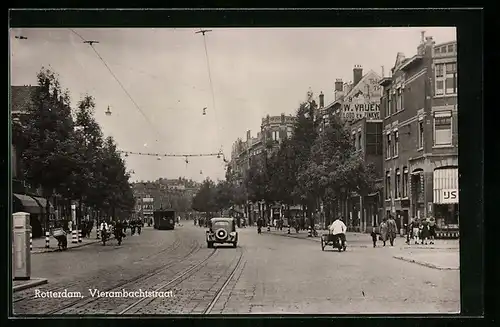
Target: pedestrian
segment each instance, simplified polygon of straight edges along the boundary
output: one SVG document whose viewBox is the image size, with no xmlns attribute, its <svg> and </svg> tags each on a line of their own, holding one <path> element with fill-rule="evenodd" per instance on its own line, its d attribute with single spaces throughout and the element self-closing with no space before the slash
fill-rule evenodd
<svg viewBox="0 0 500 327">
<path fill-rule="evenodd" d="M 383 246 L 385 247 L 388 235 L 388 225 L 387 220 L 385 217 L 380 225 L 380 233 L 381 241 L 383 242 Z"/>
<path fill-rule="evenodd" d="M 436 234 L 435 218 L 433 217 L 431 217 L 429 223 L 429 236 L 430 244 L 434 244 L 434 242 Z"/>
<path fill-rule="evenodd" d="M 392 215 L 389 215 L 389 218 L 387 222 L 388 230 L 388 237 L 391 246 L 394 246 L 394 241 L 396 237 L 397 229 L 397 225 Z"/>
<path fill-rule="evenodd" d="M 422 221 L 421 228 L 421 244 L 423 244 L 427 245 L 427 241 L 429 237 L 429 228 L 427 219 L 423 219 Z"/>
<path fill-rule="evenodd" d="M 374 226 L 372 229 L 371 235 L 374 249 L 376 246 L 377 240 L 377 236 L 378 236 L 376 232 L 376 228 Z"/>
<path fill-rule="evenodd" d="M 414 240 L 414 244 L 418 244 L 419 238 L 419 222 L 418 218 L 414 218 L 412 221 L 411 225 L 412 231 L 412 236 Z"/>
</svg>

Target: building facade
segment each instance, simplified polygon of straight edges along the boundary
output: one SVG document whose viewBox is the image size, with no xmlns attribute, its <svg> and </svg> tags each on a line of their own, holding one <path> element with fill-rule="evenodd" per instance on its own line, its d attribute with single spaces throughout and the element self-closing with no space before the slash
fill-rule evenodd
<svg viewBox="0 0 500 327">
<path fill-rule="evenodd" d="M 228 166 L 230 167 L 233 176 L 238 183 L 243 183 L 250 166 L 253 159 L 258 157 L 267 150 L 269 156 L 272 151 L 277 149 L 282 140 L 291 137 L 295 122 L 295 117 L 282 114 L 279 116 L 267 116 L 261 120 L 261 130 L 256 137 L 251 137 L 251 131 L 248 129 L 245 142 L 240 137 L 233 143 L 231 155 L 231 159 Z"/>
<path fill-rule="evenodd" d="M 319 114 L 323 116 L 323 122 L 328 125 L 328 115 L 334 115 L 342 119 L 351 133 L 356 155 L 360 155 L 366 164 L 372 164 L 379 179 L 376 183 L 381 184 L 383 180 L 383 170 L 382 153 L 383 149 L 382 138 L 382 130 L 383 122 L 380 115 L 380 100 L 383 92 L 379 84 L 381 76 L 372 70 L 363 75 L 363 69 L 359 64 L 353 67 L 353 82 L 344 83 L 340 78 L 335 81 L 334 101 L 323 107 L 324 95 L 320 94 Z M 378 226 L 382 212 L 383 205 L 381 192 L 377 191 L 361 197 L 358 193 L 351 193 L 345 201 L 341 201 L 341 210 L 340 214 L 346 218 L 346 224 L 351 231 L 371 232 L 371 227 Z"/>
<path fill-rule="evenodd" d="M 398 227 L 402 227 L 413 219 L 435 217 L 438 229 L 442 231 L 458 231 L 458 159 L 457 106 L 457 71 L 456 42 L 452 42 L 436 45 L 432 38 L 423 36 L 415 56 L 406 59 L 403 53 L 398 53 L 391 77 L 382 79 L 381 84 L 384 94 L 381 100 L 384 141 L 384 207 L 385 215 L 391 214 L 395 216 Z"/>
</svg>

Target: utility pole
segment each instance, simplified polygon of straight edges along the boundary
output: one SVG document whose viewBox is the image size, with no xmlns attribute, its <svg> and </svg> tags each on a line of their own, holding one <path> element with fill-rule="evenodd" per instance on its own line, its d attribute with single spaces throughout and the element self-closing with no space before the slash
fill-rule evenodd
<svg viewBox="0 0 500 327">
<path fill-rule="evenodd" d="M 210 32 L 212 32 L 212 30 L 200 29 L 201 30 L 194 33 L 197 34 L 202 33 L 203 36 L 205 36 L 205 33 Z"/>
</svg>

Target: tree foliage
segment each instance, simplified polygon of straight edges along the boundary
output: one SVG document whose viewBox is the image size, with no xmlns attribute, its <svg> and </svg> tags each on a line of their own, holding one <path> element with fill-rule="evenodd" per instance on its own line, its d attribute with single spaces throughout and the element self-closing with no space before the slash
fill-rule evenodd
<svg viewBox="0 0 500 327">
<path fill-rule="evenodd" d="M 21 123 L 15 125 L 15 137 L 21 139 L 16 142 L 21 145 L 21 157 L 23 161 L 23 172 L 25 180 L 32 185 L 42 187 L 47 198 L 55 192 L 68 200 L 77 200 L 97 210 L 122 211 L 130 211 L 135 205 L 133 193 L 128 181 L 130 176 L 126 171 L 125 163 L 120 157 L 113 139 L 109 137 L 104 143 L 102 130 L 94 117 L 95 101 L 91 96 L 85 95 L 79 102 L 73 116 L 69 92 L 62 90 L 57 74 L 48 69 L 42 68 L 38 75 L 38 86 L 31 99 L 33 105 L 25 108 L 27 118 Z"/>
</svg>

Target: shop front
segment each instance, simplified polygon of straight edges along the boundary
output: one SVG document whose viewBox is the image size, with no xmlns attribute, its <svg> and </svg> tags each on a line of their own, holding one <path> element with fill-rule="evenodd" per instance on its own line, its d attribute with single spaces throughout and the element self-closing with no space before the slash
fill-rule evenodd
<svg viewBox="0 0 500 327">
<path fill-rule="evenodd" d="M 434 170 L 433 179 L 433 209 L 437 227 L 439 231 L 451 233 L 455 235 L 458 231 L 459 227 L 459 194 L 458 171 L 458 167 L 439 167 Z"/>
</svg>

